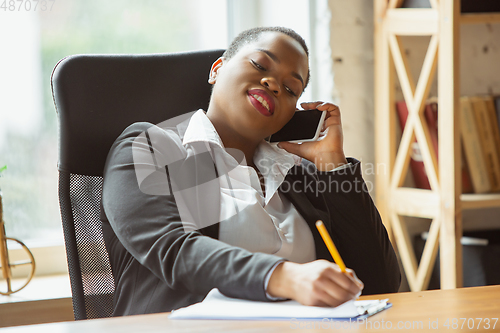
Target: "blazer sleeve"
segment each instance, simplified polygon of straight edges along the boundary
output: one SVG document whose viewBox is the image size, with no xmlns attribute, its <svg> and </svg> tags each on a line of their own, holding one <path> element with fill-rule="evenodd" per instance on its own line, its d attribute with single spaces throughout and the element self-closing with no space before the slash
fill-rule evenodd
<svg viewBox="0 0 500 333">
<path fill-rule="evenodd" d="M 363 294 L 390 293 L 399 291 L 401 277 L 398 261 L 379 213 L 370 196 L 361 172 L 361 163 L 354 159 L 350 158 L 351 166 L 340 170 L 328 172 L 317 172 L 319 182 L 318 189 L 325 189 L 324 196 L 331 219 L 331 229 L 332 237 L 346 265 L 354 270 L 359 278 L 365 283 Z"/>
<path fill-rule="evenodd" d="M 157 277 L 172 289 L 183 288 L 195 294 L 206 294 L 213 288 L 217 288 L 224 294 L 232 297 L 256 300 L 267 300 L 264 288 L 264 282 L 267 272 L 282 258 L 262 253 L 253 253 L 238 247 L 233 246 L 204 235 L 198 230 L 185 232 L 173 194 L 147 194 L 139 188 L 138 181 L 135 173 L 132 146 L 135 138 L 153 125 L 146 123 L 137 123 L 128 127 L 115 142 L 110 151 L 104 172 L 103 195 L 103 211 L 113 230 L 122 245 L 139 263 L 147 268 Z M 168 186 L 168 179 L 156 176 L 154 185 L 158 187 Z M 139 149 L 148 149 L 147 146 Z"/>
</svg>

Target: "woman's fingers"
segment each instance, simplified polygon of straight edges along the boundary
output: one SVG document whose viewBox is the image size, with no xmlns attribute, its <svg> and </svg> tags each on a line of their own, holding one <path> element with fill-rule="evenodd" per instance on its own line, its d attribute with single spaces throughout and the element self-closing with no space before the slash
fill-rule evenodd
<svg viewBox="0 0 500 333">
<path fill-rule="evenodd" d="M 335 265 L 327 270 L 328 275 L 328 280 L 336 285 L 331 284 L 332 288 L 336 286 L 340 287 L 345 292 L 353 297 L 358 293 L 361 286 L 357 284 L 353 276 L 350 275 L 350 273 L 345 274 L 341 272 L 337 265 Z"/>
<path fill-rule="evenodd" d="M 323 124 L 323 129 L 321 130 L 325 130 L 329 127 L 335 125 L 341 125 L 341 120 L 339 112 L 337 115 L 333 110 L 333 112 L 329 112 L 325 118 L 325 120 Z"/>
<path fill-rule="evenodd" d="M 303 109 L 306 110 L 311 109 L 315 109 L 320 105 L 325 103 L 321 101 L 315 101 L 313 102 L 304 102 L 300 104 Z"/>
<path fill-rule="evenodd" d="M 338 106 L 334 104 L 320 101 L 310 102 L 301 103 L 301 108 L 302 106 L 305 110 L 312 109 L 316 109 L 327 112 L 323 126 L 323 131 L 330 126 L 335 125 L 341 125 L 340 114 L 340 110 Z"/>
<path fill-rule="evenodd" d="M 332 116 L 339 116 L 340 118 L 340 110 L 338 106 L 332 103 L 329 103 L 320 101 L 317 101 L 313 102 L 307 102 L 301 103 L 301 106 L 304 110 L 317 109 L 321 111 L 326 111 L 327 113 L 325 120 Z"/>
<path fill-rule="evenodd" d="M 315 299 L 312 305 L 319 306 L 325 306 L 334 307 L 339 305 L 354 298 L 354 296 L 346 295 L 339 286 L 333 286 L 330 284 L 323 286 L 318 286 L 317 290 L 315 290 Z"/>
<path fill-rule="evenodd" d="M 347 273 L 342 273 L 336 264 L 323 260 L 317 260 L 312 262 L 304 264 L 293 264 L 291 274 L 290 281 L 293 281 L 293 286 L 294 293 L 290 297 L 305 305 L 328 306 L 336 306 L 349 300 L 354 299 L 360 294 L 362 287 L 358 284 L 350 271 Z"/>
<path fill-rule="evenodd" d="M 321 282 L 324 283 L 324 287 L 322 290 L 326 295 L 322 297 L 322 301 L 323 301 L 331 306 L 334 306 L 345 302 L 346 301 L 356 298 L 357 293 L 353 293 L 345 289 L 336 283 L 336 281 L 331 281 L 326 282 Z"/>
<path fill-rule="evenodd" d="M 307 102 L 301 103 L 301 107 L 306 110 L 309 109 L 317 109 L 323 111 L 333 111 L 340 108 L 338 106 L 332 103 L 320 101 L 316 101 L 314 102 Z"/>
<path fill-rule="evenodd" d="M 347 268 L 346 271 L 348 275 L 352 277 L 354 282 L 362 289 L 364 288 L 364 283 L 359 279 L 353 269 Z"/>
</svg>

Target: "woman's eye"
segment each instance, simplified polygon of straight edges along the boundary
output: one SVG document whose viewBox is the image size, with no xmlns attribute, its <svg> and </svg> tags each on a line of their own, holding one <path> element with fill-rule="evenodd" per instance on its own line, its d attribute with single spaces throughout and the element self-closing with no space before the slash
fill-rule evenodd
<svg viewBox="0 0 500 333">
<path fill-rule="evenodd" d="M 261 70 L 265 71 L 266 69 L 258 63 L 253 60 L 251 60 L 252 64 L 257 68 L 260 70 Z"/>
<path fill-rule="evenodd" d="M 297 96 L 297 94 L 292 91 L 289 87 L 285 86 L 285 90 L 289 93 L 294 96 Z"/>
</svg>

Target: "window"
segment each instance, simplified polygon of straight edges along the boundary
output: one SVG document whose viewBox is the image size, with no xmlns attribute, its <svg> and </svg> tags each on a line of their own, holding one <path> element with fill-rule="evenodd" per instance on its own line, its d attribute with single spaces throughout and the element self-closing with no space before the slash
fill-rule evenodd
<svg viewBox="0 0 500 333">
<path fill-rule="evenodd" d="M 0 7 L 0 44 L 2 48 L 0 55 L 0 157 L 0 168 L 6 164 L 8 168 L 0 180 L 2 192 L 7 235 L 24 241 L 31 249 L 42 248 L 43 258 L 37 258 L 38 272 L 49 273 L 52 255 L 47 252 L 48 248 L 58 249 L 59 267 L 65 267 L 62 235 L 57 190 L 57 167 L 58 150 L 57 116 L 53 104 L 50 86 L 50 75 L 55 64 L 66 55 L 86 53 L 159 53 L 227 47 L 228 42 L 241 31 L 254 26 L 283 25 L 295 30 L 305 38 L 311 50 L 311 63 L 312 79 L 301 100 L 306 101 L 321 99 L 331 100 L 331 57 L 329 51 L 329 22 L 327 0 L 272 0 L 197 0 L 169 1 L 145 0 L 140 1 L 124 0 L 40 0 L 37 9 L 33 0 L 17 0 L 15 10 Z M 315 70 L 321 62 L 322 71 Z"/>
<path fill-rule="evenodd" d="M 0 168 L 7 164 L 7 169 L 0 178 L 7 235 L 22 240 L 33 250 L 38 265 L 37 272 L 50 272 L 43 267 L 53 258 L 46 250 L 50 248 L 57 249 L 58 257 L 64 258 L 63 241 L 57 192 L 58 180 L 57 170 L 58 148 L 57 117 L 53 103 L 50 86 L 50 76 L 53 68 L 58 61 L 67 55 L 83 53 L 158 53 L 227 47 L 226 0 L 141 1 L 123 0 L 68 0 L 46 1 L 40 0 L 35 11 L 36 1 L 24 0 L 15 2 L 15 8 L 0 8 L 0 44 L 2 48 L 0 55 L 0 92 Z M 44 248 L 37 258 L 38 247 Z"/>
</svg>

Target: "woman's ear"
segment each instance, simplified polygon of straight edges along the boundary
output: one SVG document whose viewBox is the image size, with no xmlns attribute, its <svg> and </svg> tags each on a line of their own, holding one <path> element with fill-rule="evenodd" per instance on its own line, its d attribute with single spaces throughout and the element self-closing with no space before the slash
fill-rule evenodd
<svg viewBox="0 0 500 333">
<path fill-rule="evenodd" d="M 222 66 L 224 62 L 225 58 L 221 57 L 220 56 L 212 65 L 211 70 L 209 76 L 208 83 L 211 84 L 215 84 L 217 75 L 219 70 Z"/>
</svg>

